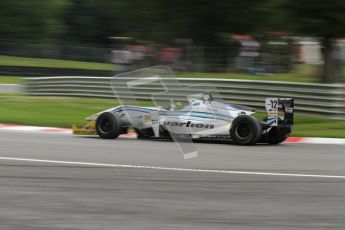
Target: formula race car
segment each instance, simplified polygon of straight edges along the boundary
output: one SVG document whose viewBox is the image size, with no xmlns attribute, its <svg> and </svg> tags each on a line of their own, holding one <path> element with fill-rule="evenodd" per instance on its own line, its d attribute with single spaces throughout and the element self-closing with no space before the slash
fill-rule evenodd
<svg viewBox="0 0 345 230">
<path fill-rule="evenodd" d="M 212 95 L 208 93 L 203 95 L 200 99 L 195 98 L 190 100 L 184 105 L 171 105 L 167 107 L 146 107 L 126 105 L 121 105 L 98 113 L 87 118 L 88 124 L 82 128 L 73 127 L 73 134 L 82 135 L 96 134 L 100 137 L 106 139 L 115 139 L 121 134 L 127 133 L 129 129 L 133 129 L 137 134 L 137 138 L 156 139 L 170 139 L 172 135 L 183 136 L 196 140 L 229 141 L 239 145 L 252 145 L 257 143 L 278 144 L 285 141 L 292 130 L 293 123 L 294 103 L 294 99 L 282 98 L 267 98 L 266 102 L 267 118 L 260 122 L 254 115 L 255 112 L 253 108 L 234 104 L 230 104 L 224 101 L 213 99 Z M 282 117 L 278 113 L 278 107 L 281 107 Z"/>
</svg>

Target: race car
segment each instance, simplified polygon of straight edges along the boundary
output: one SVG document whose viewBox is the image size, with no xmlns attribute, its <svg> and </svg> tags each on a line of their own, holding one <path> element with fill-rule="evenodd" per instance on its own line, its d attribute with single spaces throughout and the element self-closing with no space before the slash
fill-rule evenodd
<svg viewBox="0 0 345 230">
<path fill-rule="evenodd" d="M 208 93 L 202 98 L 195 98 L 188 100 L 188 103 L 182 104 L 177 103 L 166 107 L 159 106 L 153 107 L 147 107 L 128 105 L 122 105 L 97 113 L 85 119 L 90 122 L 81 129 L 73 125 L 73 133 L 77 135 L 84 135 L 95 134 L 104 139 L 116 139 L 119 135 L 127 133 L 129 129 L 133 129 L 137 134 L 137 138 L 154 139 L 170 139 L 174 136 L 187 137 L 195 140 L 229 141 L 239 145 L 253 145 L 258 143 L 277 144 L 284 142 L 292 131 L 294 108 L 294 99 L 288 98 L 266 98 L 266 106 L 267 116 L 265 120 L 259 121 L 254 115 L 256 110 L 250 107 L 229 103 L 221 100 L 213 99 L 212 94 Z M 282 107 L 282 116 L 280 116 L 278 107 Z"/>
</svg>

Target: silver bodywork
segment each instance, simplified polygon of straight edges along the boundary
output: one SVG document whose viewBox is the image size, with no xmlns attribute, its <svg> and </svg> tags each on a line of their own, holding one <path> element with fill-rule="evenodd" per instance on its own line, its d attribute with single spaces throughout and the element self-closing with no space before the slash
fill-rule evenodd
<svg viewBox="0 0 345 230">
<path fill-rule="evenodd" d="M 189 134 L 195 137 L 200 137 L 214 135 L 229 135 L 229 131 L 231 126 L 231 122 L 239 115 L 251 115 L 255 113 L 253 108 L 237 105 L 230 104 L 220 101 L 212 101 L 193 99 L 188 104 L 177 110 L 173 105 L 169 108 L 155 107 L 147 107 L 124 105 L 118 106 L 101 112 L 87 118 L 88 121 L 92 121 L 96 120 L 98 116 L 104 112 L 110 112 L 116 114 L 121 120 L 121 124 L 125 126 L 130 126 L 138 130 L 152 128 L 155 137 L 160 137 L 160 131 L 162 128 L 171 132 L 178 134 Z"/>
</svg>

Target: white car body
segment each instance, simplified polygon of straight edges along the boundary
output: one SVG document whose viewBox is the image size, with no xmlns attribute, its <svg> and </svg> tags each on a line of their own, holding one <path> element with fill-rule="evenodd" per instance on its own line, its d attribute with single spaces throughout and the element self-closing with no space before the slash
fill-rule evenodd
<svg viewBox="0 0 345 230">
<path fill-rule="evenodd" d="M 185 105 L 178 102 L 166 108 L 160 106 L 150 107 L 127 105 L 122 105 L 105 110 L 91 116 L 86 119 L 90 124 L 80 129 L 76 127 L 73 128 L 74 133 L 79 135 L 96 134 L 103 138 L 109 139 L 113 139 L 122 133 L 126 133 L 129 127 L 133 128 L 137 132 L 138 137 L 153 138 L 170 138 L 176 134 L 180 136 L 186 135 L 194 139 L 215 139 L 228 140 L 240 144 L 249 145 L 257 143 L 268 143 L 275 144 L 283 142 L 291 131 L 293 123 L 293 99 L 266 98 L 267 120 L 259 122 L 253 115 L 255 113 L 253 108 L 240 105 L 230 104 L 226 102 L 222 101 L 213 100 L 212 95 L 207 94 L 203 100 L 197 99 L 192 99 Z M 284 115 L 281 119 L 278 115 L 278 104 L 282 104 Z"/>
</svg>

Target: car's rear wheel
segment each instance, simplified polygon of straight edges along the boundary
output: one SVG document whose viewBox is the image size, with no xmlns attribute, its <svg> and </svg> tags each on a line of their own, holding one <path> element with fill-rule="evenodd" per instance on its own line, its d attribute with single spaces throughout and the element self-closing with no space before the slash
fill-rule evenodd
<svg viewBox="0 0 345 230">
<path fill-rule="evenodd" d="M 230 131 L 231 138 L 233 139 L 234 143 L 241 145 L 251 145 L 256 144 L 261 137 L 262 135 L 262 127 L 258 120 L 254 117 L 245 115 L 242 115 L 237 117 L 233 120 L 232 125 Z"/>
<path fill-rule="evenodd" d="M 268 144 L 274 145 L 282 143 L 288 138 L 288 135 L 284 135 L 286 136 L 282 136 L 270 139 L 268 142 Z"/>
<path fill-rule="evenodd" d="M 272 145 L 279 144 L 285 141 L 288 137 L 291 132 L 291 127 L 281 127 L 283 121 L 279 116 L 278 121 L 278 126 L 276 127 L 271 127 L 268 132 L 264 135 L 263 143 L 267 143 Z"/>
<path fill-rule="evenodd" d="M 119 117 L 115 114 L 109 112 L 105 112 L 101 114 L 100 114 L 96 121 L 96 131 L 99 136 L 104 139 L 114 139 L 118 137 L 121 134 L 122 130 L 121 121 Z"/>
<path fill-rule="evenodd" d="M 267 137 L 267 143 L 272 145 L 279 144 L 283 142 L 288 138 L 288 134 L 282 134 L 280 133 L 278 128 L 277 127 L 273 127 L 268 133 L 266 139 Z"/>
</svg>

